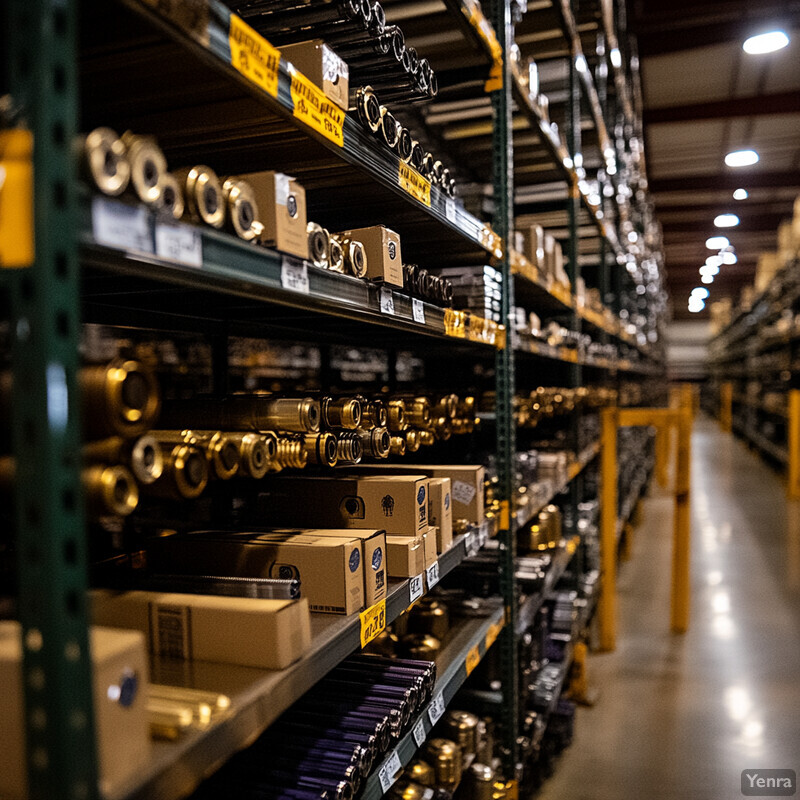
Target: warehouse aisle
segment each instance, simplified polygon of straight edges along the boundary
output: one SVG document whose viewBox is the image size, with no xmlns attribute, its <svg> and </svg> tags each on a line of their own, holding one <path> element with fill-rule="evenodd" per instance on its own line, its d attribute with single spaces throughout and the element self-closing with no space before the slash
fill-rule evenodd
<svg viewBox="0 0 800 800">
<path fill-rule="evenodd" d="M 671 527 L 671 498 L 658 495 L 645 502 L 643 522 L 636 531 L 632 560 L 621 565 L 619 583 L 620 609 L 617 652 L 593 656 L 589 662 L 591 681 L 601 692 L 594 709 L 579 709 L 575 739 L 538 796 L 540 800 L 619 800 L 623 798 L 728 800 L 741 796 L 740 777 L 743 768 L 800 768 L 800 687 L 795 676 L 800 657 L 800 505 L 787 503 L 779 476 L 708 418 L 700 417 L 693 436 L 692 615 L 690 632 L 682 638 L 669 635 L 669 570 Z"/>
</svg>

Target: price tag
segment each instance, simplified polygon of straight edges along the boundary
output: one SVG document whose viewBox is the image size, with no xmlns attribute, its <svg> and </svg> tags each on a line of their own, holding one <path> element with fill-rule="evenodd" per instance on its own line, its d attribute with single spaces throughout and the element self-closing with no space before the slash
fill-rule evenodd
<svg viewBox="0 0 800 800">
<path fill-rule="evenodd" d="M 476 645 L 469 650 L 465 662 L 466 670 L 468 677 L 471 673 L 480 662 L 481 658 L 478 645 Z"/>
<path fill-rule="evenodd" d="M 421 324 L 425 324 L 425 315 L 423 302 L 417 298 L 412 298 L 412 313 L 414 321 Z"/>
<path fill-rule="evenodd" d="M 231 55 L 231 64 L 246 78 L 272 96 L 278 98 L 278 71 L 280 59 L 280 52 L 235 14 L 230 13 L 229 44 Z"/>
<path fill-rule="evenodd" d="M 159 223 L 156 227 L 155 232 L 156 254 L 161 258 L 189 266 L 202 267 L 202 239 L 199 231 L 192 227 L 184 225 L 175 225 Z"/>
<path fill-rule="evenodd" d="M 382 286 L 379 291 L 379 300 L 381 313 L 393 316 L 395 313 L 392 290 Z"/>
<path fill-rule="evenodd" d="M 410 579 L 409 588 L 409 603 L 412 603 L 421 597 L 424 592 L 424 573 L 422 573 L 417 576 Z"/>
<path fill-rule="evenodd" d="M 445 705 L 442 693 L 440 691 L 433 699 L 428 709 L 428 714 L 432 725 L 435 725 L 445 712 Z"/>
<path fill-rule="evenodd" d="M 289 69 L 291 76 L 291 95 L 294 106 L 293 114 L 298 119 L 339 146 L 343 148 L 343 127 L 345 112 L 334 103 L 315 85 L 304 75 L 290 64 Z"/>
<path fill-rule="evenodd" d="M 95 196 L 92 203 L 92 227 L 95 240 L 100 244 L 126 251 L 153 253 L 153 246 L 147 210 L 141 206 L 133 206 Z"/>
<path fill-rule="evenodd" d="M 401 161 L 398 162 L 398 182 L 399 186 L 415 199 L 428 207 L 432 206 L 430 197 L 431 187 L 430 181 L 423 176 L 412 167 Z"/>
<path fill-rule="evenodd" d="M 382 766 L 379 771 L 379 778 L 383 792 L 387 792 L 394 783 L 402 770 L 402 765 L 396 751 L 392 751 Z"/>
<path fill-rule="evenodd" d="M 481 524 L 478 532 L 479 548 L 485 545 L 489 538 L 488 523 L 485 522 Z"/>
<path fill-rule="evenodd" d="M 360 619 L 361 627 L 360 634 L 361 648 L 365 647 L 368 643 L 374 639 L 385 629 L 386 621 L 386 603 L 385 599 L 360 613 Z"/>
<path fill-rule="evenodd" d="M 489 630 L 486 635 L 485 642 L 487 651 L 491 647 L 496 640 L 499 634 L 502 629 L 502 623 L 495 623 L 490 626 Z"/>
<path fill-rule="evenodd" d="M 455 501 L 468 506 L 472 501 L 476 493 L 476 489 L 474 485 L 459 480 L 453 481 L 451 492 L 452 496 Z"/>
<path fill-rule="evenodd" d="M 456 222 L 456 206 L 455 202 L 451 199 L 447 198 L 445 201 L 445 212 L 447 220 L 455 224 Z"/>
<path fill-rule="evenodd" d="M 467 556 L 472 556 L 476 554 L 479 548 L 478 542 L 478 538 L 475 532 L 471 531 L 466 534 L 465 545 Z"/>
<path fill-rule="evenodd" d="M 420 718 L 414 727 L 412 732 L 414 740 L 418 747 L 422 746 L 426 739 L 426 734 L 422 718 Z"/>
<path fill-rule="evenodd" d="M 281 284 L 283 288 L 305 294 L 309 294 L 310 290 L 307 264 L 304 262 L 293 262 L 283 258 L 281 270 Z"/>
<path fill-rule="evenodd" d="M 428 587 L 429 590 L 433 588 L 439 581 L 440 577 L 439 570 L 439 564 L 438 560 L 432 566 L 426 569 L 426 572 Z"/>
</svg>

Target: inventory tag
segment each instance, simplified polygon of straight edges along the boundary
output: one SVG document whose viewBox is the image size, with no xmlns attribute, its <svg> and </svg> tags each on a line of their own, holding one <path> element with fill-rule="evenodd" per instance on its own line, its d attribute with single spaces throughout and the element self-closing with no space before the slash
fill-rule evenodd
<svg viewBox="0 0 800 800">
<path fill-rule="evenodd" d="M 456 205 L 452 199 L 447 198 L 445 201 L 445 212 L 447 220 L 455 224 L 456 222 Z"/>
<path fill-rule="evenodd" d="M 490 626 L 489 630 L 486 635 L 485 639 L 485 643 L 487 651 L 493 645 L 502 629 L 502 623 L 495 623 Z"/>
<path fill-rule="evenodd" d="M 409 602 L 412 603 L 422 596 L 424 592 L 424 574 L 422 573 L 410 579 L 409 588 Z"/>
<path fill-rule="evenodd" d="M 310 290 L 307 264 L 304 262 L 293 262 L 283 258 L 281 270 L 281 284 L 283 288 L 298 292 L 305 294 L 309 294 Z"/>
<path fill-rule="evenodd" d="M 414 727 L 412 731 L 414 740 L 418 746 L 416 747 L 421 747 L 426 740 L 426 736 L 423 719 L 421 717 Z"/>
<path fill-rule="evenodd" d="M 465 545 L 467 556 L 474 556 L 478 551 L 480 547 L 479 539 L 476 531 L 471 531 L 466 534 Z"/>
<path fill-rule="evenodd" d="M 202 267 L 202 239 L 199 231 L 192 227 L 184 225 L 175 225 L 159 223 L 156 227 L 155 232 L 156 254 L 161 258 L 194 267 Z"/>
<path fill-rule="evenodd" d="M 382 286 L 379 291 L 379 295 L 380 309 L 381 313 L 394 316 L 395 312 L 392 290 Z"/>
<path fill-rule="evenodd" d="M 428 207 L 432 206 L 430 198 L 431 186 L 430 181 L 423 176 L 412 167 L 399 160 L 398 167 L 398 185 L 414 198 Z"/>
<path fill-rule="evenodd" d="M 99 197 L 94 197 L 92 204 L 92 224 L 94 239 L 100 244 L 126 251 L 153 253 L 153 247 L 147 211 L 143 206 L 133 206 Z"/>
<path fill-rule="evenodd" d="M 466 670 L 468 677 L 471 673 L 480 662 L 481 658 L 478 645 L 476 645 L 469 650 L 465 662 Z"/>
<path fill-rule="evenodd" d="M 385 599 L 360 613 L 360 619 L 361 627 L 360 634 L 361 648 L 365 647 L 368 643 L 374 639 L 385 629 L 386 621 L 386 603 Z"/>
<path fill-rule="evenodd" d="M 291 95 L 294 106 L 293 114 L 298 119 L 337 145 L 343 148 L 343 128 L 345 112 L 334 103 L 315 85 L 304 75 L 290 64 L 289 69 L 291 76 Z"/>
<path fill-rule="evenodd" d="M 439 581 L 440 577 L 439 570 L 439 564 L 438 559 L 432 566 L 426 569 L 426 573 L 428 585 L 429 590 L 435 586 Z"/>
<path fill-rule="evenodd" d="M 428 710 L 428 714 L 432 725 L 435 725 L 442 716 L 445 710 L 445 703 L 443 697 L 442 692 L 438 692 L 432 700 Z"/>
<path fill-rule="evenodd" d="M 423 302 L 417 298 L 412 298 L 412 313 L 414 321 L 421 324 L 425 324 L 425 315 Z"/>
<path fill-rule="evenodd" d="M 453 482 L 451 492 L 453 499 L 457 502 L 468 506 L 472 501 L 476 493 L 476 490 L 474 486 L 463 481 L 457 480 Z"/>
<path fill-rule="evenodd" d="M 278 75 L 280 52 L 235 14 L 230 13 L 229 42 L 231 54 L 231 64 L 246 78 L 272 96 L 278 98 Z"/>
<path fill-rule="evenodd" d="M 489 536 L 488 523 L 484 521 L 481 525 L 478 531 L 478 535 L 479 547 L 485 545 L 488 540 Z"/>
<path fill-rule="evenodd" d="M 396 751 L 392 751 L 379 771 L 379 778 L 383 792 L 387 792 L 397 779 L 402 769 L 402 765 Z"/>
</svg>

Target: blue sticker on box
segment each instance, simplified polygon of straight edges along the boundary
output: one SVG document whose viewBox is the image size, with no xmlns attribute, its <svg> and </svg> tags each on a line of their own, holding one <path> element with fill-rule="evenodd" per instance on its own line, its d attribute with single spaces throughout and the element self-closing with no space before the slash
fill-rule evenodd
<svg viewBox="0 0 800 800">
<path fill-rule="evenodd" d="M 425 500 L 426 493 L 425 488 L 424 486 L 421 486 L 418 493 L 417 499 L 419 504 L 422 505 Z"/>
<path fill-rule="evenodd" d="M 382 562 L 382 548 L 379 547 L 374 550 L 372 557 L 372 566 L 373 570 L 377 571 L 381 568 Z"/>
<path fill-rule="evenodd" d="M 352 551 L 349 559 L 349 563 L 350 571 L 354 572 L 358 569 L 360 562 L 360 553 L 358 547 Z"/>
</svg>

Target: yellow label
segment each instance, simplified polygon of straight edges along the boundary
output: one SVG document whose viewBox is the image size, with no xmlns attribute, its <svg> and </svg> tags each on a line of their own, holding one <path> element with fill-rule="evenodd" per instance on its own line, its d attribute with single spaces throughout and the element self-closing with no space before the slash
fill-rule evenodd
<svg viewBox="0 0 800 800">
<path fill-rule="evenodd" d="M 444 315 L 445 334 L 457 338 L 466 338 L 466 328 L 467 316 L 465 312 L 447 308 Z"/>
<path fill-rule="evenodd" d="M 485 642 L 487 652 L 492 645 L 493 645 L 502 629 L 503 625 L 502 623 L 495 623 L 490 626 L 489 630 L 486 635 Z"/>
<path fill-rule="evenodd" d="M 231 53 L 231 64 L 246 78 L 272 96 L 278 98 L 278 75 L 280 52 L 265 39 L 237 16 L 233 12 L 230 16 L 229 41 Z"/>
<path fill-rule="evenodd" d="M 415 169 L 400 160 L 398 172 L 398 182 L 400 187 L 417 200 L 428 207 L 432 206 L 430 197 L 431 187 L 430 181 L 420 174 Z"/>
<path fill-rule="evenodd" d="M 308 126 L 339 146 L 343 147 L 343 128 L 345 112 L 328 98 L 324 93 L 305 76 L 294 68 L 291 68 L 291 94 L 294 105 L 294 116 Z"/>
<path fill-rule="evenodd" d="M 470 675 L 471 673 L 480 662 L 481 659 L 478 645 L 476 645 L 468 652 L 465 663 L 467 675 Z"/>
<path fill-rule="evenodd" d="M 22 129 L 0 130 L 0 268 L 20 268 L 32 266 L 34 260 L 34 216 L 33 193 L 33 136 L 30 131 Z"/>
<path fill-rule="evenodd" d="M 385 599 L 360 613 L 360 622 L 361 626 L 360 633 L 361 648 L 365 647 L 368 643 L 374 639 L 385 629 L 386 623 L 386 603 Z"/>
</svg>

